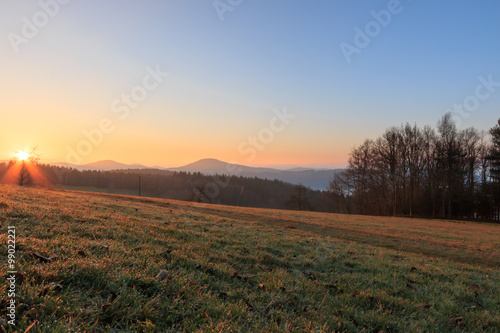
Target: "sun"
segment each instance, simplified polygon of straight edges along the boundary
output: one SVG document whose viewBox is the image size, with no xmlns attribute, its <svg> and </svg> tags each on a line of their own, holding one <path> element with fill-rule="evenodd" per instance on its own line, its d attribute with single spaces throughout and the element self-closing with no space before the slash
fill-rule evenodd
<svg viewBox="0 0 500 333">
<path fill-rule="evenodd" d="M 30 156 L 30 154 L 24 150 L 20 150 L 14 155 L 21 161 L 26 161 Z"/>
</svg>

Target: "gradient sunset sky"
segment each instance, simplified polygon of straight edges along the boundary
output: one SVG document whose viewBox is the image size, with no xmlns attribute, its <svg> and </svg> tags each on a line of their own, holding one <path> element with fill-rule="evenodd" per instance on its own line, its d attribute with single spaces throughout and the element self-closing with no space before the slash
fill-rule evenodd
<svg viewBox="0 0 500 333">
<path fill-rule="evenodd" d="M 22 1 L 0 0 L 0 120 L 0 160 L 10 159 L 17 149 L 38 145 L 43 162 L 66 162 L 69 148 L 76 150 L 85 137 L 82 131 L 92 131 L 108 118 L 114 130 L 104 134 L 80 162 L 85 163 L 108 159 L 129 163 L 175 167 L 208 157 L 254 166 L 299 166 L 332 167 L 345 165 L 350 149 L 369 138 L 375 138 L 388 128 L 407 122 L 433 126 L 455 104 L 469 103 L 470 111 L 453 114 L 461 129 L 472 126 L 485 131 L 495 125 L 500 115 L 500 1 L 494 0 L 431 1 L 427 0 L 377 1 L 222 0 L 215 3 L 211 0 L 108 0 L 60 0 Z M 157 87 L 151 79 L 148 95 L 124 116 L 122 97 L 141 85 L 148 72 L 156 68 L 169 73 Z M 265 140 L 252 155 L 249 137 L 263 132 Z M 296 117 L 283 124 L 273 120 L 283 110 Z M 341 45 L 357 46 L 362 45 L 347 59 Z M 369 43 L 356 35 L 367 28 L 371 35 Z M 280 127 L 270 138 L 270 123 Z M 474 100 L 479 84 L 480 99 Z M 28 25 L 39 24 L 35 32 Z M 391 12 L 390 21 L 383 13 Z"/>
</svg>

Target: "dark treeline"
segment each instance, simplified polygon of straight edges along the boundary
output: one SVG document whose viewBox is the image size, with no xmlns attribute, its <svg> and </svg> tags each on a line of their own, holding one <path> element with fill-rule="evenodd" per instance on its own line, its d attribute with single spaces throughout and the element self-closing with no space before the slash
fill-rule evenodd
<svg viewBox="0 0 500 333">
<path fill-rule="evenodd" d="M 467 219 L 500 220 L 500 122 L 487 133 L 471 128 L 458 131 L 449 112 L 438 123 L 436 129 L 426 126 L 421 128 L 407 124 L 398 128 L 390 128 L 376 140 L 368 140 L 351 151 L 347 170 L 336 175 L 330 185 L 330 191 L 336 212 L 359 214 L 451 218 Z"/>
<path fill-rule="evenodd" d="M 210 176 L 199 173 L 177 172 L 163 171 L 158 169 L 102 171 L 80 171 L 69 168 L 38 164 L 37 168 L 52 185 L 56 187 L 133 195 L 172 199 L 238 206 L 285 209 L 328 211 L 329 205 L 322 192 L 276 180 L 270 180 L 233 176 Z M 4 164 L 0 164 L 0 179 L 10 166 Z"/>
</svg>

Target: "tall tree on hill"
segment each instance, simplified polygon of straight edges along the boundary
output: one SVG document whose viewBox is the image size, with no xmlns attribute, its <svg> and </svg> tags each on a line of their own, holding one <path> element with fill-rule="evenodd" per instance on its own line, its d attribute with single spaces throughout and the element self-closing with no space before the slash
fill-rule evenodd
<svg viewBox="0 0 500 333">
<path fill-rule="evenodd" d="M 22 163 L 17 180 L 17 184 L 20 186 L 29 186 L 33 185 L 33 180 L 29 171 L 26 165 L 26 162 L 24 161 L 20 162 Z"/>
<path fill-rule="evenodd" d="M 380 216 L 381 208 L 381 200 L 378 191 L 381 186 L 382 177 L 376 162 L 376 156 L 375 143 L 371 140 L 367 140 L 360 146 L 353 150 L 349 159 L 349 170 L 350 168 L 353 182 L 357 208 L 361 214 L 369 214 L 372 212 L 377 212 Z"/>
<path fill-rule="evenodd" d="M 423 147 L 423 139 L 421 131 L 416 125 L 412 126 L 410 124 L 406 124 L 404 131 L 404 139 L 405 145 L 404 147 L 407 152 L 405 155 L 407 160 L 409 180 L 409 189 L 407 213 L 412 216 L 414 211 L 415 199 L 419 195 L 420 184 L 422 177 L 423 163 L 422 145 Z"/>
<path fill-rule="evenodd" d="M 399 185 L 398 178 L 399 158 L 400 154 L 399 145 L 398 145 L 400 134 L 398 128 L 391 128 L 384 133 L 381 138 L 378 138 L 375 145 L 375 153 L 377 157 L 378 166 L 381 171 L 381 177 L 383 177 L 384 183 L 385 185 L 382 190 L 386 192 L 386 196 L 390 199 L 386 203 L 387 209 L 394 216 L 398 215 L 397 208 L 397 193 Z"/>
<path fill-rule="evenodd" d="M 453 208 L 453 204 L 460 190 L 460 186 L 459 185 L 461 177 L 460 163 L 461 155 L 462 154 L 458 140 L 458 135 L 455 123 L 452 121 L 451 113 L 446 113 L 438 123 L 438 133 L 440 134 L 437 147 L 438 153 L 437 159 L 441 193 L 442 197 L 442 217 L 452 217 L 454 213 Z"/>
<path fill-rule="evenodd" d="M 491 163 L 491 177 L 494 182 L 500 183 L 500 118 L 498 124 L 494 127 L 490 129 L 490 133 L 492 137 L 493 145 L 491 149 L 490 157 Z"/>
<path fill-rule="evenodd" d="M 477 192 L 476 190 L 475 210 L 477 213 L 477 218 L 489 220 L 493 218 L 493 206 L 490 193 L 491 192 L 490 179 L 490 167 L 491 163 L 490 158 L 490 153 L 492 148 L 492 144 L 485 132 L 482 132 L 481 137 L 481 142 L 479 147 L 478 162 L 478 166 L 479 184 Z"/>
<path fill-rule="evenodd" d="M 464 178 L 462 183 L 463 187 L 463 191 L 461 192 L 460 209 L 460 216 L 473 217 L 474 213 L 474 201 L 470 198 L 474 198 L 475 194 L 478 189 L 478 184 L 479 180 L 477 176 L 480 166 L 480 155 L 481 135 L 475 128 L 468 128 L 460 132 L 459 138 L 460 146 L 462 147 L 463 155 L 462 165 Z"/>
<path fill-rule="evenodd" d="M 437 175 L 437 149 L 436 151 L 437 136 L 435 130 L 429 126 L 425 126 L 422 131 L 423 142 L 422 145 L 423 172 L 422 189 L 422 194 L 423 196 L 422 201 L 423 205 L 420 214 L 427 215 L 434 217 L 436 216 L 436 210 L 438 205 L 436 201 L 436 196 L 438 191 L 437 186 L 438 182 Z"/>
<path fill-rule="evenodd" d="M 492 194 L 495 210 L 496 218 L 500 220 L 500 118 L 497 125 L 490 130 L 490 133 L 492 137 L 492 145 L 490 153 L 489 158 L 491 164 L 490 171 L 491 184 Z"/>
</svg>

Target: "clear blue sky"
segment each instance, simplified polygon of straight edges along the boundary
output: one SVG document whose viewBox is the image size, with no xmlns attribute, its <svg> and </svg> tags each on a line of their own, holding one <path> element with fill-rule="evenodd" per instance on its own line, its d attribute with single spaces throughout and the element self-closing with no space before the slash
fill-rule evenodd
<svg viewBox="0 0 500 333">
<path fill-rule="evenodd" d="M 435 125 L 445 112 L 475 94 L 479 76 L 500 83 L 500 1 L 439 1 L 421 0 L 383 1 L 351 1 L 245 0 L 220 16 L 211 1 L 192 0 L 123 1 L 72 0 L 59 9 L 39 31 L 15 52 L 11 32 L 22 36 L 23 16 L 33 22 L 33 15 L 42 10 L 40 4 L 56 1 L 0 1 L 0 41 L 1 109 L 0 159 L 6 159 L 15 147 L 38 144 L 46 161 L 65 161 L 68 146 L 75 148 L 84 137 L 82 131 L 97 127 L 101 119 L 110 118 L 116 127 L 82 159 L 82 163 L 105 159 L 175 167 L 207 156 L 250 165 L 283 165 L 332 166 L 344 164 L 352 147 L 381 134 L 386 128 L 406 122 Z M 126 119 L 118 119 L 110 106 L 113 101 L 141 82 L 150 67 L 158 66 L 170 74 Z M 461 128 L 472 126 L 487 130 L 500 118 L 500 84 L 480 91 L 490 93 L 465 117 L 459 117 Z M 390 22 L 373 33 L 370 43 L 347 61 L 339 45 L 346 43 L 355 46 L 355 26 L 363 30 L 375 20 L 370 11 L 386 10 L 392 2 L 398 13 L 391 14 Z M 273 108 L 284 109 L 297 116 L 258 151 L 253 158 L 240 149 L 249 138 L 268 126 L 274 116 Z"/>
</svg>

